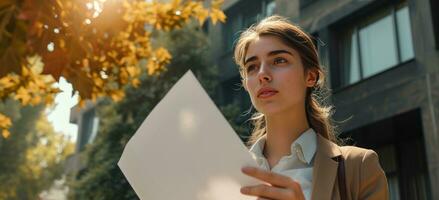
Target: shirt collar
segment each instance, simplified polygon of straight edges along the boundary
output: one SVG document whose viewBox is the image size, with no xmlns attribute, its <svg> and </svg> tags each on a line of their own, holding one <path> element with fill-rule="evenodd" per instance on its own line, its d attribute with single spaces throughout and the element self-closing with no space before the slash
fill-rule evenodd
<svg viewBox="0 0 439 200">
<path fill-rule="evenodd" d="M 295 154 L 299 160 L 307 164 L 310 164 L 315 153 L 317 148 L 317 136 L 315 132 L 312 128 L 309 128 L 309 129 L 302 133 L 291 145 L 291 155 Z M 266 139 L 266 135 L 265 135 L 261 137 L 251 146 L 250 151 L 255 157 L 264 157 L 263 153 L 263 149 L 265 144 Z"/>
</svg>

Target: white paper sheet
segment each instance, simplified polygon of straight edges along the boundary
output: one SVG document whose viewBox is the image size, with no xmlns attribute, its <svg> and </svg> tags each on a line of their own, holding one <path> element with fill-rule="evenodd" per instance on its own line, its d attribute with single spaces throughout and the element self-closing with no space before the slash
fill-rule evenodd
<svg viewBox="0 0 439 200">
<path fill-rule="evenodd" d="M 148 116 L 127 144 L 118 165 L 141 200 L 253 200 L 257 198 L 241 195 L 240 190 L 241 186 L 254 185 L 260 183 L 256 180 L 245 175 L 240 171 L 242 166 L 257 166 L 248 150 L 201 86 L 191 71 L 188 71 L 172 88 Z"/>
</svg>

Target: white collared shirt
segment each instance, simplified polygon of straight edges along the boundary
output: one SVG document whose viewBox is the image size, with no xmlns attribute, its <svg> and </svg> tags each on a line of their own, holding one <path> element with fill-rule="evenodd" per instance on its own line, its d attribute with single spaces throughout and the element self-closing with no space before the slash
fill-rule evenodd
<svg viewBox="0 0 439 200">
<path fill-rule="evenodd" d="M 265 143 L 266 139 L 266 135 L 258 139 L 254 145 L 250 149 L 250 151 L 253 155 L 259 166 L 264 169 L 287 176 L 300 183 L 302 189 L 305 197 L 305 199 L 311 199 L 312 182 L 313 162 L 313 158 L 316 152 L 317 148 L 317 136 L 315 132 L 311 127 L 308 130 L 301 134 L 301 136 L 294 141 L 291 145 L 291 154 L 286 156 L 282 157 L 277 164 L 270 169 L 269 165 L 267 160 L 263 154 L 263 150 Z"/>
</svg>

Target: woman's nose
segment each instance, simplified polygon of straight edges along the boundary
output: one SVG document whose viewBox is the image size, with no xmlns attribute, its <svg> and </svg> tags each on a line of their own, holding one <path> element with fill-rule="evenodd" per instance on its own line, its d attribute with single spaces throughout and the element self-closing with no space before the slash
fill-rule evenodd
<svg viewBox="0 0 439 200">
<path fill-rule="evenodd" d="M 270 70 L 268 65 L 264 64 L 261 64 L 260 69 L 259 67 L 258 77 L 261 83 L 262 82 L 271 82 L 272 78 L 271 74 L 269 70 Z"/>
</svg>

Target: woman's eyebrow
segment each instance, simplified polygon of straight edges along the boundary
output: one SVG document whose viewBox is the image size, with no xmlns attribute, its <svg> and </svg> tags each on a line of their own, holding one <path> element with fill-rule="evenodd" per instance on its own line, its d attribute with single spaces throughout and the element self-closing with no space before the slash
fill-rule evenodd
<svg viewBox="0 0 439 200">
<path fill-rule="evenodd" d="M 253 56 L 249 58 L 248 58 L 244 61 L 244 65 L 248 64 L 247 63 L 258 59 L 257 56 Z"/>
<path fill-rule="evenodd" d="M 290 52 L 286 50 L 273 50 L 275 51 L 271 51 L 266 55 L 271 56 L 272 56 L 284 53 L 289 54 L 289 55 L 294 56 L 293 53 Z"/>
<path fill-rule="evenodd" d="M 271 51 L 266 55 L 271 56 L 272 56 L 285 53 L 290 55 L 293 56 L 294 56 L 293 53 L 289 52 L 291 51 L 284 50 L 280 49 L 282 50 L 275 50 Z M 252 57 L 248 58 L 244 61 L 244 65 L 248 64 L 247 63 L 258 59 L 257 56 L 250 56 Z"/>
</svg>

